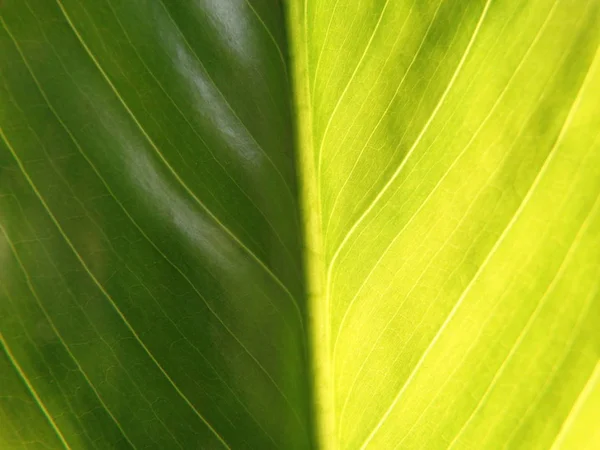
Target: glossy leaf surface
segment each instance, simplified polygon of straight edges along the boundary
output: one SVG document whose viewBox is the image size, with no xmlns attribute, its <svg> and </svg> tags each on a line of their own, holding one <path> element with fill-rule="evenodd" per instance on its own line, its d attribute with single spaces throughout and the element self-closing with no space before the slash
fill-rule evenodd
<svg viewBox="0 0 600 450">
<path fill-rule="evenodd" d="M 243 0 L 4 0 L 0 5 L 0 285 L 0 448 L 310 449 L 597 448 L 600 444 L 600 107 L 600 3 L 596 0 L 467 1 Z"/>
<path fill-rule="evenodd" d="M 282 9 L 263 3 L 116 1 L 99 2 L 20 0 L 3 5 L 2 54 L 2 335 L 6 353 L 2 373 L 12 385 L 27 377 L 36 401 L 24 390 L 2 406 L 11 428 L 5 431 L 6 446 L 38 440 L 51 447 L 222 448 L 304 448 L 311 446 L 305 306 L 302 278 L 289 85 L 287 80 Z"/>
</svg>

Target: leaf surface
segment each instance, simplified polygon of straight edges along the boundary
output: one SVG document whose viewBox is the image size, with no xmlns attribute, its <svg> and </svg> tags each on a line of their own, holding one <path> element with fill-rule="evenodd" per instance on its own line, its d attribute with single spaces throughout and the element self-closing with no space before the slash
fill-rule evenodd
<svg viewBox="0 0 600 450">
<path fill-rule="evenodd" d="M 595 448 L 600 444 L 597 421 L 600 405 L 600 9 L 598 0 L 463 1 L 249 0 L 4 0 L 0 7 L 0 345 L 0 448 L 308 449 Z"/>
<path fill-rule="evenodd" d="M 599 5 L 597 1 L 489 1 L 375 2 L 368 7 L 356 1 L 306 1 L 293 3 L 292 32 L 301 125 L 301 143 L 308 243 L 320 260 L 309 263 L 314 331 L 319 437 L 325 448 L 549 448 L 598 363 L 599 340 L 597 331 L 600 270 L 600 62 Z"/>
<path fill-rule="evenodd" d="M 2 194 L 1 198 L 3 375 L 7 386 L 22 384 L 3 393 L 2 410 L 15 432 L 2 435 L 8 448 L 32 441 L 49 447 L 92 448 L 310 448 L 308 353 L 296 181 L 282 9 L 258 2 L 68 1 L 6 1 L 2 11 Z"/>
</svg>

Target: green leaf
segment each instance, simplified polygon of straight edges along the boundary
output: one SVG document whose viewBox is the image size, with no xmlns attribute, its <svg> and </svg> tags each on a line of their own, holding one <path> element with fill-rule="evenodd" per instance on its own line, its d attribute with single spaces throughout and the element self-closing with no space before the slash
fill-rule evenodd
<svg viewBox="0 0 600 450">
<path fill-rule="evenodd" d="M 309 449 L 599 448 L 600 441 L 600 4 L 597 0 L 438 0 L 434 1 L 270 0 L 4 0 L 0 5 L 0 397 L 0 448 Z"/>
<path fill-rule="evenodd" d="M 208 2 L 204 4 L 146 1 L 72 1 L 16 0 L 3 5 L 2 54 L 2 295 L 3 375 L 8 386 L 23 386 L 3 392 L 2 410 L 10 427 L 2 427 L 3 448 L 38 441 L 49 447 L 92 448 L 306 448 L 312 445 L 306 307 L 301 264 L 301 233 L 298 214 L 289 87 L 287 79 L 282 9 L 263 4 Z"/>
</svg>

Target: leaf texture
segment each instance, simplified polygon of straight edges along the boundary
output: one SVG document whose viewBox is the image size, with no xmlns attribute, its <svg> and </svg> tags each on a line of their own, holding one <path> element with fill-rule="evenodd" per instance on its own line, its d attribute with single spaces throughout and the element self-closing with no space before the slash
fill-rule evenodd
<svg viewBox="0 0 600 450">
<path fill-rule="evenodd" d="M 7 449 L 214 449 L 594 449 L 600 446 L 600 95 L 600 2 L 596 0 L 428 0 L 287 0 L 3 0 L 0 9 L 0 446 Z"/>
<path fill-rule="evenodd" d="M 371 1 L 294 1 L 290 20 L 301 128 L 302 172 L 308 243 L 315 347 L 316 401 L 320 443 L 327 449 L 549 448 L 572 417 L 571 410 L 596 367 L 599 359 L 600 220 L 600 4 L 596 1 Z M 589 419 L 579 437 L 592 435 L 598 426 Z M 567 446 L 580 449 L 586 437 Z"/>
<path fill-rule="evenodd" d="M 311 446 L 308 353 L 296 181 L 283 11 L 267 2 L 71 1 L 6 1 L 2 8 L 1 211 L 2 272 L 1 331 L 4 350 L 2 408 L 8 428 L 3 448 L 26 446 L 81 448 L 306 448 Z"/>
</svg>

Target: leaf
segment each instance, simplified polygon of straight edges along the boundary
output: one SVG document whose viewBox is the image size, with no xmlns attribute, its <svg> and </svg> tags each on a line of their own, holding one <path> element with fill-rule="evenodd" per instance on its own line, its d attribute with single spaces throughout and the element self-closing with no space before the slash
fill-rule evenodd
<svg viewBox="0 0 600 450">
<path fill-rule="evenodd" d="M 2 329 L 4 387 L 2 409 L 10 428 L 3 427 L 4 449 L 31 442 L 49 447 L 92 448 L 305 448 L 311 446 L 305 300 L 301 264 L 301 234 L 298 215 L 289 88 L 287 81 L 282 9 L 262 3 L 111 1 L 101 2 L 21 0 L 5 3 L 2 15 L 2 242 Z"/>
<path fill-rule="evenodd" d="M 600 444 L 598 426 L 600 379 L 600 3 L 596 0 L 537 0 L 417 1 L 291 0 L 283 5 L 265 0 L 52 0 L 6 0 L 1 7 L 0 192 L 0 448 L 279 448 L 283 449 L 596 448 Z"/>
<path fill-rule="evenodd" d="M 319 407 L 320 440 L 325 448 L 549 448 L 586 383 L 598 383 L 592 375 L 598 363 L 598 318 L 600 243 L 600 97 L 599 2 L 493 2 L 379 2 L 370 9 L 357 2 L 295 4 L 292 25 L 297 73 L 297 90 L 306 101 L 300 104 L 305 195 L 309 226 L 308 241 L 321 260 L 310 267 L 312 300 L 318 366 L 316 391 Z M 595 428 L 590 420 L 585 437 Z"/>
</svg>

